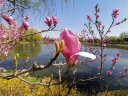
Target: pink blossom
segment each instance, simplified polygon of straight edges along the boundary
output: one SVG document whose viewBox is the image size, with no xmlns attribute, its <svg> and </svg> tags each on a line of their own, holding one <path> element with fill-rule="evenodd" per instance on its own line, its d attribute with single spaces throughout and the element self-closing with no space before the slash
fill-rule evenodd
<svg viewBox="0 0 128 96">
<path fill-rule="evenodd" d="M 6 58 L 8 54 L 8 51 L 4 51 L 4 53 L 3 53 Z"/>
<path fill-rule="evenodd" d="M 101 58 L 101 54 L 96 57 Z"/>
<path fill-rule="evenodd" d="M 103 25 L 101 23 L 101 21 L 98 21 L 99 26 Z"/>
<path fill-rule="evenodd" d="M 119 21 L 116 21 L 115 24 L 119 24 Z"/>
<path fill-rule="evenodd" d="M 52 16 L 53 24 L 55 27 L 57 25 L 58 21 L 58 20 L 56 16 Z"/>
<path fill-rule="evenodd" d="M 46 21 L 45 19 L 44 21 L 49 27 L 51 27 L 52 21 L 53 20 L 49 17 L 46 17 Z"/>
<path fill-rule="evenodd" d="M 113 12 L 117 13 L 119 10 L 119 8 L 118 10 L 117 8 L 112 11 Z"/>
<path fill-rule="evenodd" d="M 65 29 L 61 31 L 60 37 L 60 41 L 63 40 L 64 40 L 65 44 L 64 45 L 64 49 L 63 47 L 62 53 L 66 60 L 66 63 L 70 65 L 73 65 L 78 57 L 81 56 L 87 57 L 93 59 L 97 58 L 96 57 L 95 55 L 85 52 L 79 52 L 79 51 L 81 47 L 81 45 L 77 37 L 71 30 Z"/>
<path fill-rule="evenodd" d="M 116 54 L 118 58 L 120 56 L 120 52 L 118 52 Z"/>
<path fill-rule="evenodd" d="M 102 28 L 103 30 L 105 26 L 103 24 Z"/>
<path fill-rule="evenodd" d="M 109 32 L 111 32 L 110 28 L 108 31 Z"/>
<path fill-rule="evenodd" d="M 88 18 L 91 22 L 92 21 L 90 16 L 88 15 L 87 16 L 87 20 Z"/>
<path fill-rule="evenodd" d="M 5 1 L 6 0 L 0 0 L 0 10 L 2 8 L 3 4 Z"/>
<path fill-rule="evenodd" d="M 101 67 L 97 67 L 97 70 L 101 70 Z"/>
<path fill-rule="evenodd" d="M 119 9 L 115 8 L 117 9 L 115 9 L 111 12 L 114 12 L 112 13 L 112 17 L 117 18 L 117 15 L 120 15 L 118 13 Z"/>
<path fill-rule="evenodd" d="M 113 69 L 115 69 L 114 65 L 112 68 Z"/>
<path fill-rule="evenodd" d="M 29 28 L 29 23 L 25 20 L 23 20 L 22 25 L 27 31 Z"/>
<path fill-rule="evenodd" d="M 101 16 L 98 14 L 97 13 L 96 18 L 99 18 Z"/>
<path fill-rule="evenodd" d="M 116 58 L 114 58 L 116 57 L 112 58 L 112 64 L 116 64 Z"/>
<path fill-rule="evenodd" d="M 89 29 L 92 30 L 92 26 L 89 26 Z"/>
<path fill-rule="evenodd" d="M 112 75 L 112 73 L 109 69 L 107 72 L 107 75 Z"/>
<path fill-rule="evenodd" d="M 98 8 L 97 12 L 100 12 L 100 9 Z"/>
<path fill-rule="evenodd" d="M 123 70 L 126 72 L 127 70 L 127 68 L 125 66 Z"/>
<path fill-rule="evenodd" d="M 104 60 L 105 61 L 108 59 L 105 57 Z"/>
<path fill-rule="evenodd" d="M 119 75 L 122 75 L 124 73 L 120 72 L 119 71 Z"/>
<path fill-rule="evenodd" d="M 106 46 L 105 42 L 103 45 L 104 46 Z"/>
<path fill-rule="evenodd" d="M 27 20 L 28 20 L 29 16 L 25 16 L 24 19 Z"/>
<path fill-rule="evenodd" d="M 98 4 L 96 4 L 95 7 L 96 10 L 98 8 Z"/>
</svg>

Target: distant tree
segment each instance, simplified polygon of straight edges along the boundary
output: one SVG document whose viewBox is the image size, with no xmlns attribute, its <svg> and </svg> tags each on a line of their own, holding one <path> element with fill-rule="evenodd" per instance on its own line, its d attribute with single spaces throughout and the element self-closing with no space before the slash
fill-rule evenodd
<svg viewBox="0 0 128 96">
<path fill-rule="evenodd" d="M 123 32 L 120 34 L 120 38 L 121 42 L 126 40 L 124 39 L 127 38 L 128 38 L 128 32 Z"/>
<path fill-rule="evenodd" d="M 120 42 L 120 38 L 115 36 L 112 36 L 108 37 L 109 44 L 110 43 L 119 43 Z"/>
<path fill-rule="evenodd" d="M 31 41 L 29 42 L 37 41 L 41 41 L 42 39 L 42 38 L 41 34 L 36 34 L 36 35 L 24 37 L 23 40 L 26 41 Z M 33 28 L 28 29 L 26 32 L 26 29 L 23 35 L 25 35 L 38 32 L 39 31 Z"/>
</svg>

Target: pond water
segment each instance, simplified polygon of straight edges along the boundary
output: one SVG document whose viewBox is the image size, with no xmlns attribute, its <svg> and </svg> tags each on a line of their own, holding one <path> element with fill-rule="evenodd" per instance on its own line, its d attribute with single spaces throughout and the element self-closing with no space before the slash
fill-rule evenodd
<svg viewBox="0 0 128 96">
<path fill-rule="evenodd" d="M 14 65 L 13 60 L 14 55 L 18 53 L 19 55 L 20 53 L 20 58 L 18 66 L 18 68 L 22 68 L 20 67 L 25 63 L 25 59 L 28 55 L 30 57 L 29 61 L 26 67 L 24 68 L 28 68 L 32 66 L 33 65 L 33 61 L 37 60 L 37 61 L 39 65 L 43 64 L 47 64 L 48 62 L 52 57 L 52 56 L 49 49 L 45 44 L 35 43 L 32 43 L 28 44 L 16 45 L 16 47 L 11 51 L 9 53 L 8 57 L 0 57 L 0 67 L 2 67 L 8 69 L 14 69 Z M 111 77 L 114 77 L 119 75 L 119 72 L 123 72 L 124 74 L 123 69 L 124 67 L 128 68 L 128 49 L 116 48 L 108 48 L 108 47 L 103 51 L 108 54 L 107 59 L 108 60 L 104 63 L 104 67 L 106 68 L 104 71 L 104 75 L 106 75 L 107 68 L 108 69 L 110 69 L 111 63 L 111 59 L 116 56 L 116 52 L 120 52 L 121 54 L 120 58 L 117 63 L 115 67 L 115 70 L 112 71 L 113 73 Z M 112 90 L 123 88 L 128 88 L 128 78 L 126 77 L 120 80 L 113 80 L 108 84 L 108 82 L 108 81 L 97 80 L 85 83 L 86 84 L 78 84 L 78 86 L 79 88 L 88 89 L 90 86 L 96 88 L 105 87 L 107 83 L 108 85 L 110 87 L 107 89 L 114 89 Z M 97 66 L 100 66 L 98 61 L 94 62 L 92 62 L 84 64 L 85 65 L 81 64 L 78 68 L 78 72 L 76 74 L 76 79 L 87 79 L 87 78 L 95 76 L 98 73 Z M 53 74 L 55 78 L 58 78 L 58 70 L 56 66 L 52 66 L 48 68 L 48 69 L 36 72 L 34 72 L 30 75 L 34 76 L 38 73 L 39 73 L 41 77 L 48 76 L 50 76 L 50 74 Z M 60 55 L 56 61 L 58 64 L 60 60 L 61 61 L 64 63 L 64 60 L 62 54 L 60 54 Z M 61 67 L 62 73 L 66 72 L 67 67 L 66 65 Z M 73 78 L 71 74 L 75 67 L 70 71 L 68 78 L 69 79 Z M 54 44 L 53 46 L 52 44 L 50 48 L 54 48 Z M 65 74 L 62 74 L 62 80 L 64 75 Z M 79 58 L 82 59 L 84 58 Z"/>
</svg>

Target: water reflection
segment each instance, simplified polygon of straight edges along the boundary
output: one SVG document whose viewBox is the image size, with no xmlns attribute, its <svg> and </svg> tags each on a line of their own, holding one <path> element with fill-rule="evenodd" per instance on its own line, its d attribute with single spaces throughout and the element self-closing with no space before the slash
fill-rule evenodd
<svg viewBox="0 0 128 96">
<path fill-rule="evenodd" d="M 29 56 L 30 57 L 34 57 L 39 55 L 42 51 L 41 46 L 43 44 L 39 43 L 32 43 L 28 44 L 17 44 L 14 48 L 14 49 L 10 51 L 8 57 L 0 57 L 0 59 L 4 59 L 2 58 L 6 59 L 10 57 L 13 58 L 15 54 L 18 54 L 16 53 L 20 54 L 20 58 L 23 59 L 24 59 Z"/>
</svg>

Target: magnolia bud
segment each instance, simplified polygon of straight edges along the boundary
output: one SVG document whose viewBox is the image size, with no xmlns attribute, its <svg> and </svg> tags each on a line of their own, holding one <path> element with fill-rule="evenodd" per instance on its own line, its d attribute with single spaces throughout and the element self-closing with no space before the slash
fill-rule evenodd
<svg viewBox="0 0 128 96">
<path fill-rule="evenodd" d="M 55 42 L 56 50 L 56 54 L 59 52 L 60 48 L 59 44 L 56 40 Z"/>
<path fill-rule="evenodd" d="M 15 55 L 14 60 L 14 65 L 17 66 L 18 64 L 16 57 Z"/>
<path fill-rule="evenodd" d="M 34 69 L 36 69 L 38 66 L 37 61 L 34 61 L 33 68 Z"/>
<path fill-rule="evenodd" d="M 53 74 L 51 74 L 51 79 L 53 79 Z"/>
<path fill-rule="evenodd" d="M 28 62 L 29 58 L 28 56 L 26 59 L 26 64 Z"/>
<path fill-rule="evenodd" d="M 75 66 L 78 62 L 78 59 L 74 64 Z"/>
<path fill-rule="evenodd" d="M 16 58 L 18 61 L 19 57 L 19 54 L 16 54 Z"/>
<path fill-rule="evenodd" d="M 127 21 L 127 18 L 125 18 L 124 21 Z"/>
<path fill-rule="evenodd" d="M 63 50 L 64 46 L 64 40 L 61 41 L 60 52 Z"/>
</svg>

